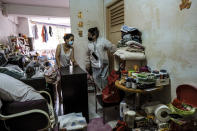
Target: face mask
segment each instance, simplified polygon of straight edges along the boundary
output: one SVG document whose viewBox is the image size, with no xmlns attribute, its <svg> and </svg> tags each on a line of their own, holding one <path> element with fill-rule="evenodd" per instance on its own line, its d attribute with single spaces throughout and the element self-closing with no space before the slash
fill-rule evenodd
<svg viewBox="0 0 197 131">
<path fill-rule="evenodd" d="M 73 45 L 73 41 L 69 41 L 68 45 Z"/>
<path fill-rule="evenodd" d="M 93 41 L 93 38 L 92 37 L 88 37 L 89 42 L 90 41 Z"/>
</svg>

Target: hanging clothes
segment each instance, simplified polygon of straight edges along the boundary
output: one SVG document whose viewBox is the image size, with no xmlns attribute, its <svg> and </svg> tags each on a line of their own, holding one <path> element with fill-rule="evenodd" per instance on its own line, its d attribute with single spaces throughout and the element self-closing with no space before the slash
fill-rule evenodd
<svg viewBox="0 0 197 131">
<path fill-rule="evenodd" d="M 37 25 L 33 25 L 35 26 L 32 26 L 32 32 L 34 39 L 38 39 L 39 38 L 38 34 L 38 30 Z"/>
<path fill-rule="evenodd" d="M 49 33 L 51 38 L 53 34 L 52 30 L 52 27 L 50 25 L 49 27 Z"/>
<path fill-rule="evenodd" d="M 47 29 L 45 25 L 43 25 L 41 34 L 43 41 L 43 42 L 47 42 L 48 40 L 48 34 Z"/>
</svg>

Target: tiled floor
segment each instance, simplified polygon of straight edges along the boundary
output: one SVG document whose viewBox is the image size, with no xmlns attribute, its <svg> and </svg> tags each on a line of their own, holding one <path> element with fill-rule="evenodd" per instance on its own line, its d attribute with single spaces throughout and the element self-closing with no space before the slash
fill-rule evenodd
<svg viewBox="0 0 197 131">
<path fill-rule="evenodd" d="M 88 97 L 89 111 L 89 118 L 90 120 L 94 118 L 104 117 L 103 116 L 102 112 L 102 108 L 98 103 L 98 108 L 97 106 L 98 110 L 96 114 L 95 106 L 96 108 L 95 103 L 95 94 L 93 93 L 88 93 Z M 113 108 L 109 108 L 108 110 L 107 108 L 106 119 L 106 120 L 110 120 L 112 121 L 108 121 L 107 124 L 109 124 L 113 129 L 116 125 L 117 121 L 117 119 L 115 120 L 111 120 L 117 116 L 113 116 L 113 114 L 116 114 L 112 112 L 114 112 L 114 109 Z"/>
<path fill-rule="evenodd" d="M 89 114 L 89 118 L 90 120 L 95 118 L 99 118 L 103 117 L 102 108 L 99 104 L 98 102 L 97 112 L 96 114 L 95 106 L 96 108 L 95 103 L 95 94 L 93 91 L 92 93 L 88 93 L 88 98 Z M 112 115 L 116 114 L 113 112 L 115 111 L 114 108 L 110 108 L 105 112 L 107 112 L 106 115 L 106 120 L 110 120 L 112 121 L 107 121 L 106 125 L 107 124 L 109 124 L 113 129 L 116 125 L 117 121 L 117 119 L 113 120 L 115 119 L 112 119 L 117 117 Z M 58 116 L 63 115 L 63 104 L 59 103 L 59 99 L 58 94 L 56 94 L 55 107 L 55 111 Z"/>
</svg>

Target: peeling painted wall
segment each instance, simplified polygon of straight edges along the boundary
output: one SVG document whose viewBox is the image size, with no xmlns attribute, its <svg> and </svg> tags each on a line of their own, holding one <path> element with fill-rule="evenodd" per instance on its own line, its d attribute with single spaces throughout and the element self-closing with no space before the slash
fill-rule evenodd
<svg viewBox="0 0 197 131">
<path fill-rule="evenodd" d="M 166 69 L 169 71 L 171 78 L 171 88 L 172 98 L 176 97 L 176 87 L 181 84 L 187 83 L 197 85 L 197 14 L 197 1 L 193 1 L 190 9 L 179 10 L 179 5 L 181 2 L 181 0 L 125 0 L 125 24 L 129 26 L 135 27 L 142 31 L 142 35 L 143 43 L 146 47 L 146 53 L 148 65 L 154 69 Z M 85 66 L 85 59 L 87 47 L 87 29 L 94 25 L 99 27 L 101 32 L 105 33 L 105 7 L 103 11 L 102 0 L 72 0 L 70 1 L 71 23 L 72 33 L 76 34 L 75 35 L 75 57 L 78 63 L 82 65 L 83 69 Z M 83 32 L 84 37 L 78 37 L 78 29 L 77 24 L 79 20 L 77 16 L 78 11 L 82 11 L 84 16 L 82 20 L 84 23 Z M 117 0 L 104 0 L 104 5 L 106 6 Z"/>
<path fill-rule="evenodd" d="M 85 69 L 86 62 L 87 58 L 87 53 L 86 55 L 87 49 L 88 40 L 87 38 L 88 30 L 89 28 L 97 26 L 98 27 L 100 31 L 100 35 L 103 36 L 104 32 L 104 26 L 103 7 L 103 0 L 70 0 L 70 6 L 71 24 L 71 31 L 74 35 L 75 36 L 74 43 L 75 58 L 76 60 L 83 69 Z M 78 12 L 80 12 L 81 11 L 83 15 L 83 18 L 81 19 L 78 18 Z M 83 37 L 79 37 L 78 32 L 80 30 L 84 31 L 83 32 Z M 83 22 L 83 27 L 78 27 L 78 22 L 81 21 Z"/>
<path fill-rule="evenodd" d="M 18 24 L 19 22 L 18 27 L 18 33 L 25 34 L 23 35 L 29 36 L 30 32 L 29 31 L 29 23 L 28 18 L 22 17 L 18 17 Z"/>
<path fill-rule="evenodd" d="M 146 53 L 148 65 L 154 69 L 166 69 L 169 71 L 171 78 L 171 86 L 172 98 L 176 97 L 176 87 L 181 84 L 187 83 L 197 85 L 197 14 L 197 1 L 193 1 L 190 9 L 179 10 L 179 5 L 181 2 L 181 0 L 147 0 L 125 0 L 125 24 L 129 26 L 135 27 L 142 31 L 143 43 L 146 47 Z"/>
<path fill-rule="evenodd" d="M 0 13 L 0 43 L 5 44 L 9 43 L 8 42 L 8 36 L 15 35 L 17 35 L 17 27 L 16 25 L 17 21 L 15 17 L 6 17 L 2 15 L 1 10 Z"/>
</svg>

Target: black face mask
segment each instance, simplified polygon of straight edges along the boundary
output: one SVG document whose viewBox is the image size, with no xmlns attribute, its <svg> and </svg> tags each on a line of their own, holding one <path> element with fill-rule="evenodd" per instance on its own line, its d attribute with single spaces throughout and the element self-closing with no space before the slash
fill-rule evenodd
<svg viewBox="0 0 197 131">
<path fill-rule="evenodd" d="M 90 41 L 93 41 L 93 38 L 92 37 L 88 37 L 89 42 Z"/>
</svg>

